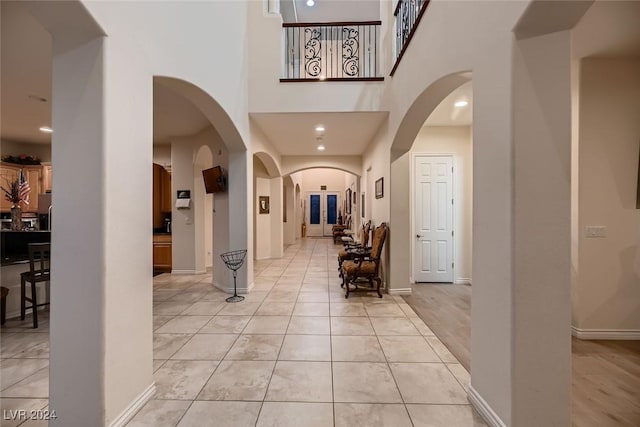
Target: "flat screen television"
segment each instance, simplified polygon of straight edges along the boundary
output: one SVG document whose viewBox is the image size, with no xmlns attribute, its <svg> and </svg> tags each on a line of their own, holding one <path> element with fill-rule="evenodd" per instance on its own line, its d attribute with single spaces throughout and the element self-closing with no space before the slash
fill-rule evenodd
<svg viewBox="0 0 640 427">
<path fill-rule="evenodd" d="M 202 171 L 205 187 L 206 193 L 212 193 L 225 192 L 227 187 L 227 179 L 226 170 L 220 166 L 217 166 L 212 168 L 208 169 Z"/>
</svg>

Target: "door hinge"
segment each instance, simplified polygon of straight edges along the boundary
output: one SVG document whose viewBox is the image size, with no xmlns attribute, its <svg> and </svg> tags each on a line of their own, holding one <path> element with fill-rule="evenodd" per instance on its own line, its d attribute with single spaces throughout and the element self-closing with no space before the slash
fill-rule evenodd
<svg viewBox="0 0 640 427">
<path fill-rule="evenodd" d="M 452 263 L 452 268 L 454 268 L 454 263 Z"/>
<path fill-rule="evenodd" d="M 452 238 L 454 235 L 454 231 L 452 231 Z"/>
<path fill-rule="evenodd" d="M 454 203 L 454 199 L 451 200 L 453 206 Z"/>
</svg>

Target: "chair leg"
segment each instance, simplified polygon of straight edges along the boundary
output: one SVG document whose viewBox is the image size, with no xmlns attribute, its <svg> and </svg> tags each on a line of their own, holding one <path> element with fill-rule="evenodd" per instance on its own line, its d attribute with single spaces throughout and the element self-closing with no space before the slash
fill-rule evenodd
<svg viewBox="0 0 640 427">
<path fill-rule="evenodd" d="M 349 282 L 349 277 L 348 275 L 344 275 L 343 278 L 343 285 L 345 288 L 345 298 L 346 300 L 349 296 L 350 291 Z"/>
<path fill-rule="evenodd" d="M 25 320 L 26 308 L 26 299 L 25 301 L 26 295 L 26 288 L 25 290 L 26 285 L 24 276 L 22 277 L 21 278 L 21 320 Z"/>
<path fill-rule="evenodd" d="M 31 291 L 32 295 L 31 297 L 32 301 L 33 321 L 33 329 L 38 328 L 37 309 L 36 282 L 32 280 L 31 285 Z"/>
<path fill-rule="evenodd" d="M 381 284 L 382 280 L 380 278 L 376 278 L 377 286 L 377 293 L 379 298 L 381 298 L 383 297 L 380 291 Z"/>
</svg>

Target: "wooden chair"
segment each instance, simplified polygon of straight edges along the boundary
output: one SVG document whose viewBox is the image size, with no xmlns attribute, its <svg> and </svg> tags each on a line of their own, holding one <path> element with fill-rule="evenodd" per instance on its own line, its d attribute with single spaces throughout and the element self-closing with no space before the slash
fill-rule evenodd
<svg viewBox="0 0 640 427">
<path fill-rule="evenodd" d="M 348 230 L 350 230 L 351 229 L 352 221 L 350 216 L 348 216 L 346 222 L 344 225 L 335 225 L 332 227 L 332 231 L 334 243 L 339 243 L 344 236 L 348 236 L 349 234 Z"/>
<path fill-rule="evenodd" d="M 366 255 L 370 249 L 368 246 L 371 225 L 371 221 L 369 221 L 363 225 L 362 230 L 360 236 L 360 242 L 356 242 L 352 241 L 348 242 L 345 242 L 345 248 L 338 253 L 338 267 L 340 278 L 342 275 L 342 265 L 345 260 L 349 260 L 354 258 L 355 253 L 362 255 Z"/>
<path fill-rule="evenodd" d="M 383 223 L 376 228 L 373 234 L 371 252 L 367 255 L 360 255 L 356 253 L 353 260 L 347 260 L 343 262 L 342 267 L 343 286 L 345 289 L 345 298 L 348 298 L 350 292 L 358 290 L 369 291 L 373 285 L 374 280 L 377 285 L 376 290 L 379 298 L 383 298 L 380 289 L 382 281 L 379 276 L 382 250 L 387 234 L 387 225 Z M 362 288 L 358 288 L 358 284 L 368 283 L 369 289 Z"/>
<path fill-rule="evenodd" d="M 50 281 L 50 243 L 31 243 L 28 247 L 30 266 L 30 270 L 26 272 L 21 273 L 21 320 L 25 320 L 26 309 L 33 309 L 33 327 L 38 328 L 37 307 L 48 305 L 51 303 L 47 302 L 38 304 L 37 299 L 37 283 Z M 31 286 L 31 298 L 26 297 L 26 282 L 29 282 Z M 27 301 L 31 303 L 30 307 L 25 305 Z"/>
</svg>

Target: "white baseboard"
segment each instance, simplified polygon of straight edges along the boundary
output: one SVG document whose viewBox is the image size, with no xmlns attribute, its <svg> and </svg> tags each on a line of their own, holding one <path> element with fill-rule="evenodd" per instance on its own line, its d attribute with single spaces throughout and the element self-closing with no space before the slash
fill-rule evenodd
<svg viewBox="0 0 640 427">
<path fill-rule="evenodd" d="M 109 425 L 109 427 L 124 427 L 136 414 L 153 396 L 155 394 L 156 388 L 155 383 L 152 383 L 125 408 Z"/>
<path fill-rule="evenodd" d="M 457 278 L 454 280 L 454 284 L 471 285 L 471 278 Z"/>
<path fill-rule="evenodd" d="M 640 330 L 636 329 L 583 329 L 572 326 L 572 335 L 579 339 L 586 340 L 640 340 Z"/>
<path fill-rule="evenodd" d="M 506 427 L 505 423 L 499 417 L 477 391 L 469 384 L 468 393 L 468 398 L 472 405 L 480 414 L 484 419 L 490 427 Z"/>
<path fill-rule="evenodd" d="M 412 289 L 410 288 L 396 288 L 392 289 L 388 289 L 388 294 L 391 295 L 411 295 L 412 291 Z"/>
</svg>

